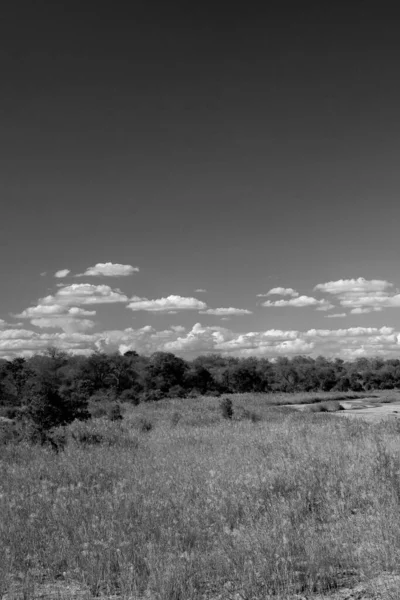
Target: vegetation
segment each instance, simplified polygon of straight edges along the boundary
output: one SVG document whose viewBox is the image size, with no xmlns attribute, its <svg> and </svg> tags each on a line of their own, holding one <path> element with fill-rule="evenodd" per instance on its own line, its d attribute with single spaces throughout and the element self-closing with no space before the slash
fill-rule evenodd
<svg viewBox="0 0 400 600">
<path fill-rule="evenodd" d="M 395 517 L 400 509 L 400 428 L 396 420 L 374 424 L 335 417 L 343 399 L 374 395 L 369 390 L 397 387 L 397 365 L 395 361 L 342 362 L 298 357 L 275 362 L 203 357 L 190 363 L 169 354 L 158 353 L 146 358 L 131 352 L 124 355 L 72 357 L 51 348 L 44 355 L 4 362 L 0 366 L 1 410 L 0 441 L 0 597 L 71 597 L 156 598 L 160 600 L 182 600 L 287 598 L 328 593 L 336 588 L 349 587 L 384 572 L 397 573 L 400 553 L 400 525 Z M 310 412 L 297 412 L 291 404 L 310 404 Z M 324 384 L 325 369 L 331 369 L 331 387 Z M 395 391 L 382 394 L 389 403 L 397 398 Z M 320 382 L 307 392 L 305 381 Z"/>
<path fill-rule="evenodd" d="M 54 588 L 122 598 L 152 597 L 162 600 L 213 598 L 266 598 L 270 594 L 283 598 L 331 591 L 340 586 L 352 587 L 356 582 L 384 571 L 397 572 L 400 552 L 400 526 L 395 516 L 400 509 L 400 464 L 399 429 L 396 421 L 372 425 L 324 414 L 300 413 L 290 408 L 265 405 L 257 395 L 248 409 L 259 416 L 254 420 L 243 412 L 250 403 L 235 397 L 231 422 L 225 420 L 218 399 L 210 398 L 168 400 L 127 408 L 124 420 L 110 421 L 106 417 L 72 423 L 55 430 L 65 438 L 65 451 L 57 454 L 42 445 L 33 450 L 29 443 L 4 446 L 0 463 L 0 594 L 12 590 L 29 599 L 52 582 Z"/>
<path fill-rule="evenodd" d="M 71 356 L 54 348 L 49 348 L 44 355 L 36 355 L 29 359 L 17 358 L 11 361 L 0 360 L 0 410 L 2 416 L 15 415 L 16 410 L 30 414 L 32 422 L 40 423 L 43 428 L 48 429 L 56 425 L 69 422 L 75 418 L 83 419 L 88 417 L 87 410 L 95 405 L 107 411 L 107 405 L 114 405 L 114 414 L 117 415 L 116 401 L 136 405 L 142 402 L 152 402 L 168 397 L 172 398 L 197 397 L 201 395 L 218 396 L 222 394 L 243 393 L 276 393 L 289 394 L 307 392 L 316 392 L 315 401 L 319 398 L 324 399 L 324 392 L 335 392 L 340 400 L 345 392 L 366 393 L 371 390 L 388 390 L 400 387 L 400 359 L 359 359 L 354 362 L 297 356 L 291 359 L 280 357 L 274 362 L 264 359 L 249 358 L 243 359 L 213 355 L 201 356 L 190 362 L 184 360 L 169 353 L 157 352 L 146 358 L 131 350 L 123 355 L 96 352 L 89 356 Z"/>
</svg>

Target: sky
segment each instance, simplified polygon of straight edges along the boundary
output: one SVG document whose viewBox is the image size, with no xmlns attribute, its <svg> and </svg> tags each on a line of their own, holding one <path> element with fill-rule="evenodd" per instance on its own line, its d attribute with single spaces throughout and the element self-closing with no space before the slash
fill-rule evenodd
<svg viewBox="0 0 400 600">
<path fill-rule="evenodd" d="M 254 2 L 236 9 L 219 3 L 138 2 L 130 3 L 5 2 L 0 25 L 0 70 L 2 74 L 0 114 L 0 359 L 27 356 L 53 345 L 74 353 L 133 349 L 144 354 L 165 350 L 189 359 L 208 352 L 237 356 L 323 355 L 351 359 L 361 356 L 400 356 L 399 200 L 400 102 L 398 19 L 374 3 L 349 2 L 343 12 L 338 3 L 271 3 L 257 9 Z"/>
</svg>

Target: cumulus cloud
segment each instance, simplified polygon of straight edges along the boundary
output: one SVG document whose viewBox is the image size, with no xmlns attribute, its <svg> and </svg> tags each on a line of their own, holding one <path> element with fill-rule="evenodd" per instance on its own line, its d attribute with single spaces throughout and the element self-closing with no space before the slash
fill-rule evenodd
<svg viewBox="0 0 400 600">
<path fill-rule="evenodd" d="M 391 327 L 355 327 L 339 329 L 310 329 L 305 331 L 272 329 L 268 330 L 239 333 L 227 328 L 218 326 L 205 326 L 197 323 L 190 329 L 186 330 L 178 326 L 158 330 L 148 325 L 137 329 L 132 328 L 88 333 L 81 331 L 46 332 L 12 328 L 0 331 L 0 357 L 9 358 L 17 356 L 26 356 L 44 349 L 51 344 L 69 352 L 87 354 L 96 349 L 108 352 L 133 350 L 147 355 L 157 351 L 172 352 L 187 358 L 192 358 L 203 353 L 219 353 L 238 357 L 254 356 L 274 358 L 280 355 L 289 355 L 304 354 L 314 356 L 322 355 L 334 357 L 339 356 L 350 359 L 360 356 L 369 356 L 398 357 L 400 350 L 400 332 Z"/>
<path fill-rule="evenodd" d="M 299 293 L 295 290 L 292 288 L 275 287 L 268 291 L 267 293 L 263 294 L 257 294 L 257 297 L 264 297 L 272 295 L 278 295 L 285 296 L 298 297 Z"/>
<path fill-rule="evenodd" d="M 88 305 L 121 302 L 127 302 L 128 298 L 118 289 L 113 289 L 105 285 L 96 286 L 89 284 L 72 284 L 58 289 L 56 294 L 47 296 L 39 300 L 37 305 L 24 310 L 16 317 L 24 319 L 30 319 L 31 324 L 40 328 L 58 328 L 68 333 L 85 331 L 93 328 L 96 324 L 93 320 L 85 318 L 95 316 L 97 311 L 84 309 L 79 305 Z"/>
<path fill-rule="evenodd" d="M 252 314 L 252 311 L 246 309 L 242 309 L 230 307 L 222 308 L 209 309 L 200 311 L 200 314 L 220 316 L 245 315 Z"/>
<path fill-rule="evenodd" d="M 347 316 L 345 312 L 341 313 L 337 313 L 326 315 L 326 318 L 343 318 Z"/>
<path fill-rule="evenodd" d="M 55 272 L 54 277 L 59 278 L 63 278 L 67 276 L 71 271 L 68 269 L 63 269 Z"/>
<path fill-rule="evenodd" d="M 314 291 L 318 291 L 333 294 L 356 293 L 384 291 L 393 286 L 393 284 L 384 280 L 367 280 L 361 277 L 357 279 L 342 279 L 321 284 L 315 285 Z"/>
<path fill-rule="evenodd" d="M 354 308 L 349 312 L 352 314 L 368 314 L 372 312 L 379 312 L 383 309 L 380 307 L 370 307 L 366 308 L 356 307 L 358 308 Z"/>
<path fill-rule="evenodd" d="M 331 303 L 324 299 L 320 300 L 313 297 L 303 295 L 287 300 L 282 300 L 272 301 L 268 300 L 262 303 L 261 306 L 266 307 L 308 307 L 310 306 L 315 307 L 319 310 L 329 310 L 335 307 Z"/>
<path fill-rule="evenodd" d="M 163 298 L 152 300 L 145 298 L 140 298 L 136 296 L 132 298 L 128 306 L 132 311 L 165 312 L 185 310 L 203 310 L 207 308 L 207 304 L 193 297 L 184 297 L 177 295 L 170 295 L 170 296 Z"/>
<path fill-rule="evenodd" d="M 55 316 L 57 317 L 43 318 L 34 318 L 30 320 L 31 324 L 39 328 L 50 328 L 61 329 L 68 333 L 73 332 L 86 331 L 93 328 L 95 326 L 95 322 L 91 320 L 87 319 L 77 319 L 73 317 L 69 317 Z"/>
<path fill-rule="evenodd" d="M 42 305 L 50 305 L 57 304 L 67 306 L 75 305 L 78 306 L 83 305 L 128 302 L 128 297 L 117 288 L 113 289 L 107 285 L 94 285 L 86 283 L 83 284 L 72 284 L 59 288 L 55 295 L 49 295 L 39 301 Z"/>
<path fill-rule="evenodd" d="M 351 314 L 366 314 L 383 310 L 385 308 L 396 308 L 400 307 L 400 293 L 391 293 L 390 289 L 394 284 L 384 280 L 366 280 L 362 278 L 356 279 L 340 280 L 316 285 L 315 290 L 325 292 L 336 296 L 341 306 L 350 309 Z"/>
<path fill-rule="evenodd" d="M 207 290 L 202 288 L 199 288 L 194 291 L 197 293 L 207 293 Z"/>
<path fill-rule="evenodd" d="M 131 265 L 123 265 L 123 264 L 107 262 L 108 263 L 98 263 L 92 267 L 87 268 L 85 272 L 76 275 L 76 277 L 91 276 L 119 277 L 132 275 L 134 273 L 139 271 L 139 267 L 134 267 Z"/>
</svg>

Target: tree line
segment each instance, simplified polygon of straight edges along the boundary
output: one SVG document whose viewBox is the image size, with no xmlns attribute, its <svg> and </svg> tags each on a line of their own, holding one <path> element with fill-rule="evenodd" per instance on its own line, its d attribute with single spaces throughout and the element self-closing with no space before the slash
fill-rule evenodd
<svg viewBox="0 0 400 600">
<path fill-rule="evenodd" d="M 129 351 L 124 354 L 95 352 L 89 356 L 70 355 L 55 348 L 48 348 L 45 352 L 27 359 L 18 358 L 8 361 L 0 358 L 0 406 L 20 406 L 44 387 L 51 387 L 65 397 L 86 399 L 107 396 L 121 401 L 135 403 L 158 400 L 167 397 L 182 397 L 202 395 L 218 395 L 222 393 L 267 392 L 352 391 L 365 391 L 375 389 L 392 389 L 400 386 L 400 359 L 361 358 L 351 362 L 337 358 L 330 360 L 323 357 L 312 358 L 304 356 L 280 357 L 273 361 L 263 358 L 237 358 L 211 354 L 198 357 L 191 361 L 187 361 L 171 353 L 157 352 L 149 356 L 142 356 L 134 351 Z"/>
<path fill-rule="evenodd" d="M 197 397 L 203 395 L 217 396 L 229 393 L 247 393 L 333 391 L 342 392 L 400 388 L 400 359 L 363 358 L 350 362 L 338 358 L 330 360 L 323 357 L 312 358 L 304 356 L 280 357 L 273 361 L 263 358 L 239 358 L 210 354 L 187 361 L 171 353 L 157 352 L 149 356 L 143 356 L 134 351 L 110 354 L 95 352 L 89 356 L 71 355 L 51 346 L 45 352 L 26 359 L 21 357 L 10 360 L 0 359 L 0 415 L 23 424 L 25 437 L 27 427 L 29 439 L 46 440 L 46 432 L 59 425 L 66 425 L 76 419 L 84 420 L 93 416 L 95 410 L 106 410 L 108 417 L 114 420 L 120 418 L 121 403 L 151 402 L 170 397 Z"/>
</svg>

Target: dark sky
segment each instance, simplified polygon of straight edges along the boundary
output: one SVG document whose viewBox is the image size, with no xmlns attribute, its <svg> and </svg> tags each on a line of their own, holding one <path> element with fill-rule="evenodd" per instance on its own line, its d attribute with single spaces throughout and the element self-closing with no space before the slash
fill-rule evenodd
<svg viewBox="0 0 400 600">
<path fill-rule="evenodd" d="M 19 311 L 45 292 L 39 274 L 67 267 L 79 272 L 91 264 L 109 261 L 141 265 L 141 288 L 129 292 L 153 298 L 177 293 L 188 295 L 197 287 L 213 288 L 217 302 L 232 305 L 253 301 L 255 294 L 275 285 L 312 287 L 321 281 L 358 276 L 389 279 L 398 285 L 399 160 L 399 21 L 376 3 L 270 3 L 260 9 L 257 3 L 245 3 L 236 9 L 227 3 L 134 2 L 130 3 L 3 2 L 0 26 L 0 70 L 2 78 L 0 101 L 0 277 L 3 284 L 0 309 L 5 313 L 17 305 Z M 267 325 L 283 325 L 282 314 L 264 319 Z M 289 318 L 291 327 L 299 317 Z"/>
</svg>

